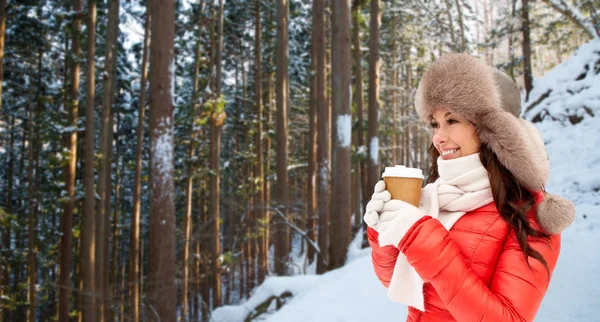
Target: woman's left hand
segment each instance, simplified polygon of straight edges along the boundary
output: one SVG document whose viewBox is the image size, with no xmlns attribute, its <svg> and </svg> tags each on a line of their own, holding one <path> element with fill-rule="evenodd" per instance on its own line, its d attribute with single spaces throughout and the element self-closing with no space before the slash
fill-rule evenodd
<svg viewBox="0 0 600 322">
<path fill-rule="evenodd" d="M 365 216 L 365 221 L 380 234 L 378 238 L 380 247 L 391 245 L 395 247 L 398 245 L 404 236 L 413 225 L 422 218 L 427 215 L 424 211 L 406 202 L 398 200 L 391 200 L 385 204 L 391 203 L 394 204 L 387 207 L 382 206 L 382 212 L 378 214 L 375 212 L 367 213 Z M 392 211 L 385 211 L 388 207 L 395 209 Z M 366 218 L 368 214 L 370 218 Z"/>
</svg>

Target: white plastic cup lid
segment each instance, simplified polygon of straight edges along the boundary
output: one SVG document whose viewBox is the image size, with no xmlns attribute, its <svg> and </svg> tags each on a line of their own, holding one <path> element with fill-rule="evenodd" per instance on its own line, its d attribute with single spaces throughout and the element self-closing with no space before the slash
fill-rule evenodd
<svg viewBox="0 0 600 322">
<path fill-rule="evenodd" d="M 424 179 L 423 173 L 421 169 L 417 168 L 410 168 L 402 165 L 398 165 L 393 167 L 386 167 L 382 177 L 402 177 L 415 178 Z"/>
</svg>

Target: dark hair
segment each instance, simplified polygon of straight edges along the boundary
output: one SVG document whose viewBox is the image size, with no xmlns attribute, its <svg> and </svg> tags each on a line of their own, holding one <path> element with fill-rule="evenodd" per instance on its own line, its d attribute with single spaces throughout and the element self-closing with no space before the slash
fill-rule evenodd
<svg viewBox="0 0 600 322">
<path fill-rule="evenodd" d="M 546 261 L 541 254 L 530 246 L 528 241 L 528 237 L 541 238 L 549 242 L 549 235 L 532 227 L 527 217 L 527 213 L 531 210 L 536 207 L 535 198 L 532 192 L 520 185 L 512 173 L 505 168 L 499 161 L 497 157 L 486 144 L 481 144 L 480 153 L 480 160 L 488 172 L 493 198 L 500 215 L 513 229 L 520 247 L 524 254 L 525 260 L 529 266 L 528 256 L 536 259 L 543 264 L 548 272 L 548 266 Z M 432 143 L 429 149 L 429 153 L 432 159 L 432 166 L 427 183 L 433 182 L 439 178 L 437 160 L 440 154 Z"/>
</svg>

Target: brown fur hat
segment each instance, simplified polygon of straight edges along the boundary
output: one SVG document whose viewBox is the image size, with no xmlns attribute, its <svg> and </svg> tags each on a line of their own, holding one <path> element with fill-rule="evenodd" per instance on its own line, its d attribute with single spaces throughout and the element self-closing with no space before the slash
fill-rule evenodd
<svg viewBox="0 0 600 322">
<path fill-rule="evenodd" d="M 429 122 L 435 109 L 443 107 L 475 124 L 480 141 L 488 146 L 498 158 L 501 164 L 509 170 L 521 185 L 533 191 L 542 190 L 549 177 L 549 162 L 542 137 L 533 124 L 520 117 L 521 101 L 519 88 L 506 74 L 485 64 L 476 58 L 465 54 L 446 54 L 430 66 L 423 76 L 416 93 L 415 102 L 417 112 L 424 121 Z M 543 230 L 552 234 L 560 232 L 572 222 L 575 212 L 573 204 L 568 200 L 558 196 L 548 196 L 538 208 L 538 220 Z"/>
</svg>

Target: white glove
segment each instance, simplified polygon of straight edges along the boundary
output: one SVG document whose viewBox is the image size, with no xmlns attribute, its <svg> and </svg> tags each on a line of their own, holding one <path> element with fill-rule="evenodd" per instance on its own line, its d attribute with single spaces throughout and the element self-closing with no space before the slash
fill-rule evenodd
<svg viewBox="0 0 600 322">
<path fill-rule="evenodd" d="M 395 211 L 389 211 L 383 212 L 379 215 L 379 219 L 377 223 L 377 230 L 379 234 L 378 238 L 379 244 L 381 247 L 389 245 L 396 247 L 415 223 L 423 217 L 427 215 L 424 211 L 408 203 L 397 200 L 397 205 L 401 208 Z"/>
<path fill-rule="evenodd" d="M 378 222 L 382 219 L 379 215 L 385 212 L 395 212 L 401 210 L 404 206 L 405 202 L 391 199 L 391 195 L 386 189 L 385 181 L 381 180 L 375 185 L 372 199 L 367 203 L 365 213 L 363 219 L 367 225 L 376 230 L 378 230 Z"/>
<path fill-rule="evenodd" d="M 389 245 L 397 246 L 404 236 L 412 226 L 416 222 L 427 214 L 418 208 L 408 203 L 398 200 L 392 200 L 390 193 L 386 190 L 384 181 L 379 181 L 375 186 L 373 195 L 371 201 L 367 204 L 365 214 L 363 218 L 366 224 L 376 230 L 379 234 L 379 245 L 383 247 Z"/>
</svg>

